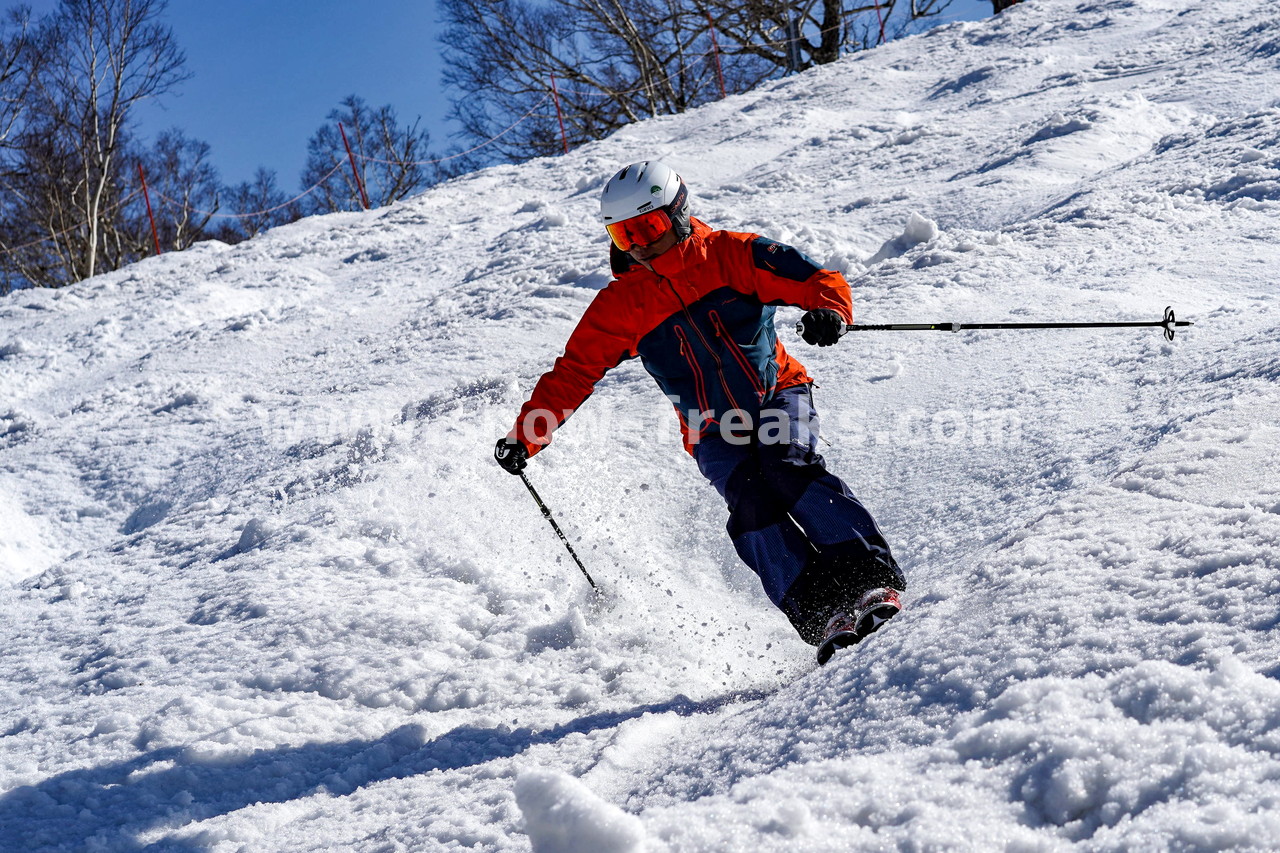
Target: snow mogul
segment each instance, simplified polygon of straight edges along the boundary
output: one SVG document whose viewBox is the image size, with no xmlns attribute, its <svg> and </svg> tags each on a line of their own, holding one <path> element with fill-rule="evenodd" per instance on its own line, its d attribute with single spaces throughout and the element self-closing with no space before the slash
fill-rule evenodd
<svg viewBox="0 0 1280 853">
<path fill-rule="evenodd" d="M 596 294 L 551 370 L 541 377 L 508 436 L 496 442 L 495 459 L 507 471 L 518 475 L 564 421 L 583 404 L 606 373 L 625 359 L 638 357 L 676 408 L 686 449 L 728 505 L 727 531 L 739 556 L 758 576 L 768 597 L 786 615 L 802 639 L 817 647 L 818 664 L 825 664 L 837 649 L 856 644 L 899 612 L 905 579 L 871 514 L 817 453 L 819 418 L 813 404 L 812 381 L 803 365 L 787 353 L 774 328 L 775 305 L 792 305 L 806 310 L 801 322 L 802 337 L 809 345 L 836 345 L 852 319 L 851 289 L 840 273 L 822 269 L 797 249 L 754 234 L 715 230 L 690 215 L 690 192 L 680 176 L 667 165 L 651 160 L 626 166 L 608 181 L 601 196 L 602 219 L 610 239 L 613 282 Z"/>
</svg>

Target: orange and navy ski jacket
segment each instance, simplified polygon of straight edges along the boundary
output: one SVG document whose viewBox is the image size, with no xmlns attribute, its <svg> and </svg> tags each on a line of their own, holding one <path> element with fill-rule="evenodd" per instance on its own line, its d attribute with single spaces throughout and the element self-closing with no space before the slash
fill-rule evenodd
<svg viewBox="0 0 1280 853">
<path fill-rule="evenodd" d="M 692 236 L 651 261 L 652 271 L 616 249 L 612 252 L 615 280 L 596 294 L 552 368 L 540 378 L 509 435 L 522 442 L 531 456 L 551 441 L 551 434 L 589 397 L 598 381 L 621 361 L 638 356 L 673 404 L 679 416 L 686 448 L 692 453 L 695 443 L 732 411 L 738 410 L 747 423 L 758 423 L 759 412 L 777 390 L 811 382 L 803 366 L 786 352 L 774 329 L 775 305 L 791 305 L 806 309 L 831 308 L 852 323 L 851 289 L 839 273 L 822 269 L 798 250 L 755 234 L 718 231 L 695 219 Z"/>
</svg>

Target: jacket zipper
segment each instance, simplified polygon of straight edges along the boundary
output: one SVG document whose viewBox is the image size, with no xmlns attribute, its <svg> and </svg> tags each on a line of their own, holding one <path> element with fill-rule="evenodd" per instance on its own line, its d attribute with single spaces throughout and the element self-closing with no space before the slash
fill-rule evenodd
<svg viewBox="0 0 1280 853">
<path fill-rule="evenodd" d="M 684 330 L 680 325 L 676 323 L 674 330 L 680 342 L 680 353 L 686 360 L 689 365 L 694 378 L 696 392 L 700 409 L 700 414 L 709 412 L 710 408 L 706 395 L 702 371 L 692 351 L 692 347 Z"/>
<path fill-rule="evenodd" d="M 697 335 L 714 361 L 717 374 L 732 410 L 739 410 L 740 408 L 736 402 L 724 373 L 722 361 L 695 321 L 686 304 L 672 282 L 664 276 L 658 277 L 666 283 L 682 306 L 682 312 L 688 321 L 690 326 Z M 677 327 L 683 342 L 688 342 L 682 331 Z M 692 366 L 694 362 L 691 351 L 687 356 Z M 703 401 L 704 411 L 708 408 Z"/>
<path fill-rule="evenodd" d="M 729 334 L 717 311 L 712 310 L 709 315 L 718 337 L 722 340 L 745 374 L 755 390 L 760 402 L 763 402 L 765 394 L 763 384 L 739 346 Z"/>
</svg>

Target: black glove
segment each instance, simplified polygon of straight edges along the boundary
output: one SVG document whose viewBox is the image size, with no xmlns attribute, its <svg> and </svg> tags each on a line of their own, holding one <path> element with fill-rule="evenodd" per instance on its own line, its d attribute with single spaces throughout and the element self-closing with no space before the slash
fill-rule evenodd
<svg viewBox="0 0 1280 853">
<path fill-rule="evenodd" d="M 512 474 L 519 474 L 527 467 L 528 452 L 524 445 L 517 441 L 507 438 L 502 438 L 495 445 L 494 458 L 501 467 Z"/>
<path fill-rule="evenodd" d="M 846 325 L 839 313 L 832 309 L 826 308 L 819 308 L 807 312 L 802 318 L 797 328 L 806 343 L 824 347 L 836 344 L 845 332 Z"/>
</svg>

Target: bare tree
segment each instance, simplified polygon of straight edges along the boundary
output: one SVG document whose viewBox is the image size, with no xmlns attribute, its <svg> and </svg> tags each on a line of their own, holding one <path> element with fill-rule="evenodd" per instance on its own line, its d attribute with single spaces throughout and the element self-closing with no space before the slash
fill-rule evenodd
<svg viewBox="0 0 1280 853">
<path fill-rule="evenodd" d="M 921 18 L 939 14 L 951 0 L 802 0 L 551 0 L 442 0 L 441 7 L 448 28 L 441 38 L 448 62 L 444 81 L 462 94 L 453 101 L 453 115 L 471 138 L 486 143 L 501 156 L 516 160 L 558 153 L 565 139 L 572 145 L 599 138 L 628 123 L 653 115 L 677 113 L 720 96 L 720 77 L 727 92 L 747 91 L 766 79 L 832 61 L 846 51 L 862 49 L 910 31 Z"/>
<path fill-rule="evenodd" d="M 11 141 L 15 128 L 19 126 L 33 73 L 39 65 L 40 53 L 32 48 L 30 36 L 30 10 L 26 7 L 17 7 L 0 18 L 0 199 L 10 199 L 9 204 L 0 201 L 0 210 L 12 203 L 17 191 L 14 181 L 16 176 L 12 159 Z M 7 223 L 0 219 L 0 295 L 8 293 L 16 278 L 4 260 L 6 249 L 19 245 L 23 237 L 6 227 Z"/>
<path fill-rule="evenodd" d="M 921 20 L 941 14 L 950 4 L 951 0 L 809 0 L 797 3 L 775 0 L 749 0 L 745 3 L 728 0 L 691 0 L 714 19 L 717 27 L 725 34 L 728 53 L 746 53 L 757 56 L 784 73 L 793 73 L 837 60 L 843 53 L 872 48 L 882 42 L 908 34 L 918 27 Z"/>
<path fill-rule="evenodd" d="M 209 236 L 208 225 L 220 207 L 222 190 L 217 171 L 210 162 L 210 147 L 207 143 L 187 137 L 181 130 L 174 128 L 160 134 L 151 150 L 143 155 L 140 162 L 145 169 L 158 216 L 157 225 L 161 242 L 166 250 L 182 250 Z M 140 210 L 127 218 L 140 221 L 143 214 Z"/>
<path fill-rule="evenodd" d="M 32 45 L 29 7 L 20 6 L 9 11 L 0 21 L 0 150 L 5 148 L 23 113 L 24 106 L 31 83 L 43 63 L 43 54 Z"/>
<path fill-rule="evenodd" d="M 158 22 L 166 6 L 164 0 L 62 0 L 56 12 L 42 22 L 37 35 L 48 59 L 32 88 L 32 112 L 40 116 L 23 130 L 30 173 L 59 174 L 59 183 L 43 191 L 46 218 L 57 226 L 46 228 L 63 269 L 34 283 L 53 285 L 79 280 L 128 260 L 122 236 L 110 227 L 110 215 L 125 203 L 125 185 L 133 182 L 122 175 L 134 112 L 141 102 L 165 93 L 184 79 L 184 58 L 169 29 Z M 58 150 L 45 152 L 55 160 L 46 170 L 38 159 L 42 145 L 30 138 L 33 132 L 52 135 Z"/>
<path fill-rule="evenodd" d="M 419 129 L 420 119 L 402 127 L 394 110 L 389 104 L 373 110 L 358 96 L 350 95 L 341 102 L 341 106 L 329 113 L 327 122 L 318 129 L 308 143 L 309 156 L 302 178 L 304 188 L 319 184 L 318 189 L 304 200 L 304 211 L 311 213 L 361 209 L 362 202 L 338 124 L 342 124 L 355 159 L 355 164 L 372 206 L 382 206 L 422 190 L 438 178 L 440 172 L 430 165 L 429 132 Z"/>
<path fill-rule="evenodd" d="M 442 37 L 447 59 L 445 82 L 461 92 L 451 112 L 471 138 L 489 142 L 489 151 L 513 160 L 559 153 L 565 139 L 571 146 L 601 137 L 623 125 L 650 116 L 679 112 L 720 95 L 707 15 L 681 0 L 559 0 L 552 5 L 534 0 L 443 0 L 441 8 L 449 28 Z M 747 90 L 769 76 L 770 67 L 745 54 L 721 65 L 728 91 Z"/>
<path fill-rule="evenodd" d="M 233 211 L 232 218 L 222 224 L 215 236 L 228 243 L 236 243 L 253 237 L 275 226 L 295 221 L 303 216 L 300 204 L 290 201 L 278 187 L 276 172 L 259 166 L 252 180 L 241 183 L 224 191 L 229 209 Z"/>
<path fill-rule="evenodd" d="M 0 293 L 16 286 L 56 287 L 126 264 L 155 251 L 145 204 L 139 192 L 139 167 L 146 169 L 161 245 L 175 251 L 213 235 L 239 240 L 302 214 L 279 195 L 274 174 L 260 170 L 256 180 L 230 189 L 221 187 L 206 143 L 192 139 L 176 129 L 161 133 L 149 147 L 134 138 L 136 107 L 145 100 L 163 95 L 184 79 L 183 58 L 168 29 L 158 23 L 166 6 L 164 0 L 61 0 L 55 10 L 33 25 L 26 9 L 16 10 L 0 21 Z M 212 222 L 228 196 L 238 211 L 257 215 L 214 232 Z"/>
<path fill-rule="evenodd" d="M 57 286 L 76 280 L 68 277 L 76 244 L 58 239 L 84 232 L 83 223 L 67 203 L 67 197 L 77 191 L 80 172 L 74 155 L 64 140 L 56 134 L 54 122 L 37 113 L 26 117 L 20 132 L 11 143 L 12 163 L 5 177 L 5 193 L 0 196 L 0 259 L 5 279 L 14 285 Z"/>
</svg>

